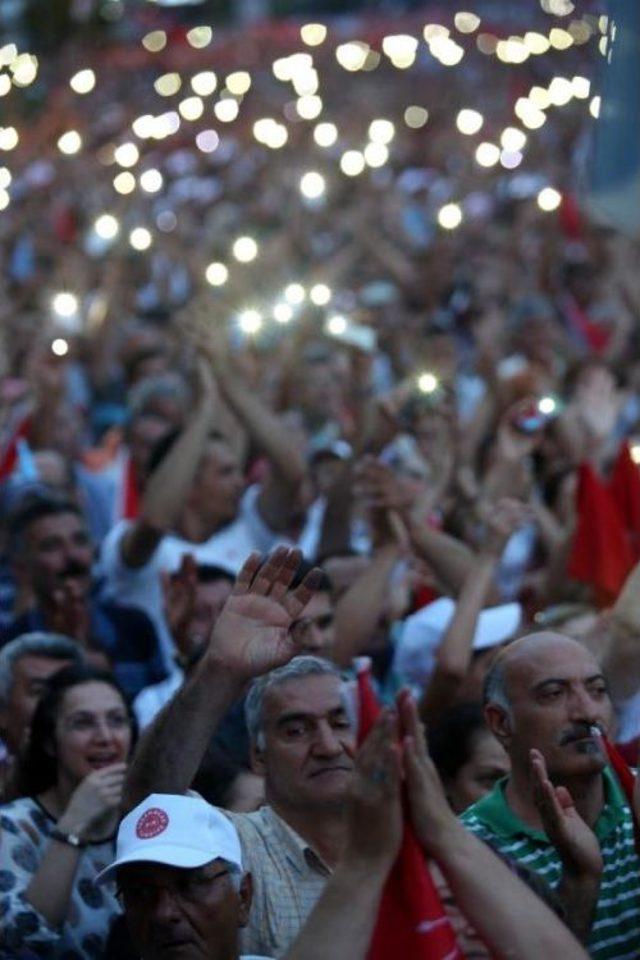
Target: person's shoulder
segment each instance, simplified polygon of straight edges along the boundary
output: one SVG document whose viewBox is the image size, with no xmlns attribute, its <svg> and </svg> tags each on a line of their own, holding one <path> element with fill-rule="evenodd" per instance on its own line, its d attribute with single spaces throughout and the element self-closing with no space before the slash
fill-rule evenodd
<svg viewBox="0 0 640 960">
<path fill-rule="evenodd" d="M 504 795 L 504 787 L 506 783 L 506 777 L 496 783 L 492 790 L 462 813 L 460 817 L 461 822 L 470 830 L 475 833 L 489 834 L 498 829 L 509 812 Z"/>
</svg>

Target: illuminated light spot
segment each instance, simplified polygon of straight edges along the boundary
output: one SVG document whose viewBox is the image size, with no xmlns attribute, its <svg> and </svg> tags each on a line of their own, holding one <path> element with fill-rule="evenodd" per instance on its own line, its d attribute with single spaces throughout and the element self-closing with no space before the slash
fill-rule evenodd
<svg viewBox="0 0 640 960">
<path fill-rule="evenodd" d="M 547 119 L 546 114 L 532 105 L 520 116 L 523 125 L 529 129 L 538 129 L 543 126 Z"/>
<path fill-rule="evenodd" d="M 589 107 L 589 111 L 592 117 L 597 119 L 600 115 L 601 103 L 601 98 L 598 94 L 592 98 Z"/>
<path fill-rule="evenodd" d="M 461 11 L 455 14 L 454 19 L 454 25 L 459 32 L 466 34 L 473 33 L 480 25 L 480 17 L 473 13 Z"/>
<path fill-rule="evenodd" d="M 276 322 L 283 325 L 289 323 L 293 318 L 294 312 L 291 306 L 287 303 L 281 303 L 276 304 L 273 309 L 273 316 Z"/>
<path fill-rule="evenodd" d="M 205 280 L 212 286 L 222 286 L 227 282 L 229 273 L 227 266 L 223 263 L 219 262 L 212 262 L 207 267 L 205 271 Z"/>
<path fill-rule="evenodd" d="M 135 135 L 141 139 L 148 139 L 153 135 L 154 123 L 154 117 L 150 114 L 146 114 L 135 119 L 132 124 L 132 129 Z"/>
<path fill-rule="evenodd" d="M 426 372 L 419 375 L 417 379 L 417 386 L 420 392 L 427 394 L 433 393 L 438 389 L 439 381 L 437 377 L 432 372 Z"/>
<path fill-rule="evenodd" d="M 113 184 L 115 191 L 123 196 L 131 193 L 135 190 L 136 184 L 135 177 L 129 171 L 124 171 L 114 177 Z"/>
<path fill-rule="evenodd" d="M 298 283 L 292 283 L 285 288 L 284 295 L 286 301 L 291 304 L 298 305 L 304 301 L 306 295 L 304 287 Z"/>
<path fill-rule="evenodd" d="M 73 155 L 79 152 L 82 147 L 82 139 L 79 133 L 75 130 L 70 130 L 63 134 L 58 140 L 57 144 L 59 151 L 66 155 Z"/>
<path fill-rule="evenodd" d="M 552 187 L 545 187 L 537 194 L 537 203 L 540 209 L 546 212 L 551 212 L 559 207 L 562 199 L 561 193 Z"/>
<path fill-rule="evenodd" d="M 640 444 L 633 444 L 630 449 L 631 456 L 633 460 L 636 464 L 640 464 Z"/>
<path fill-rule="evenodd" d="M 206 153 L 211 153 L 215 151 L 219 145 L 220 139 L 216 131 L 212 129 L 208 129 L 199 132 L 195 139 L 196 145 L 201 152 Z"/>
<path fill-rule="evenodd" d="M 238 325 L 242 332 L 248 335 L 253 335 L 259 332 L 263 326 L 263 319 L 261 314 L 257 310 L 251 309 L 241 313 L 238 318 Z"/>
<path fill-rule="evenodd" d="M 69 345 L 67 340 L 63 338 L 55 338 L 52 342 L 51 347 L 51 351 L 57 356 L 62 357 L 68 354 L 69 350 Z"/>
<path fill-rule="evenodd" d="M 67 319 L 76 315 L 79 307 L 79 302 L 77 296 L 69 292 L 59 292 L 53 296 L 51 305 L 54 313 L 59 317 Z"/>
<path fill-rule="evenodd" d="M 339 45 L 336 49 L 335 55 L 338 62 L 342 68 L 350 72 L 355 72 L 362 69 L 364 65 L 370 49 L 369 45 L 361 41 L 352 41 Z"/>
<path fill-rule="evenodd" d="M 136 145 L 131 142 L 127 142 L 118 146 L 114 153 L 114 158 L 116 162 L 120 166 L 127 168 L 133 167 L 138 162 L 140 154 Z"/>
<path fill-rule="evenodd" d="M 577 75 L 572 78 L 572 84 L 573 96 L 578 99 L 588 99 L 590 94 L 591 84 L 588 78 Z"/>
<path fill-rule="evenodd" d="M 13 42 L 0 48 L 0 68 L 4 66 L 10 66 L 14 61 L 18 55 L 18 51 L 16 46 Z"/>
<path fill-rule="evenodd" d="M 315 171 L 309 171 L 303 175 L 300 181 L 300 191 L 305 198 L 310 199 L 316 199 L 320 197 L 325 193 L 326 187 L 325 178 L 319 173 Z"/>
<path fill-rule="evenodd" d="M 334 123 L 324 122 L 317 125 L 314 129 L 313 136 L 316 144 L 322 147 L 330 147 L 335 143 L 338 137 L 338 130 Z"/>
<path fill-rule="evenodd" d="M 574 20 L 569 24 L 568 31 L 571 35 L 576 45 L 581 45 L 588 42 L 592 35 L 592 29 L 589 23 L 585 20 Z"/>
<path fill-rule="evenodd" d="M 423 107 L 415 105 L 408 106 L 404 113 L 404 121 L 407 126 L 413 129 L 420 129 L 427 123 L 429 116 L 428 111 Z"/>
<path fill-rule="evenodd" d="M 561 50 L 565 50 L 572 46 L 574 42 L 572 35 L 567 31 L 561 28 L 552 28 L 549 34 L 549 42 L 554 49 Z"/>
<path fill-rule="evenodd" d="M 17 130 L 13 127 L 0 128 L 0 149 L 7 152 L 12 150 L 19 144 L 19 136 Z M 60 144 L 60 140 L 58 144 L 61 150 Z"/>
<path fill-rule="evenodd" d="M 159 95 L 166 97 L 175 95 L 180 89 L 182 85 L 182 79 L 179 73 L 175 72 L 171 72 L 162 75 L 155 80 L 154 84 L 154 88 Z"/>
<path fill-rule="evenodd" d="M 193 96 L 182 100 L 178 106 L 178 111 L 183 118 L 188 121 L 194 121 L 200 118 L 204 111 L 204 104 L 201 98 L 197 96 Z"/>
<path fill-rule="evenodd" d="M 256 259 L 258 252 L 258 246 L 256 242 L 252 237 L 246 236 L 241 236 L 234 241 L 232 248 L 233 255 L 239 262 L 248 263 Z"/>
<path fill-rule="evenodd" d="M 548 90 L 545 87 L 535 86 L 530 89 L 528 98 L 534 106 L 541 110 L 547 109 L 551 104 Z"/>
<path fill-rule="evenodd" d="M 376 51 L 377 50 L 370 49 L 367 54 L 364 62 L 361 68 L 362 71 L 369 72 L 375 70 L 381 62 L 381 54 Z"/>
<path fill-rule="evenodd" d="M 356 176 L 362 173 L 365 168 L 365 160 L 364 156 L 361 152 L 354 150 L 347 150 L 342 156 L 340 162 L 340 166 L 343 173 L 348 176 Z"/>
<path fill-rule="evenodd" d="M 12 181 L 12 177 L 11 173 L 7 167 L 0 167 L 0 189 L 5 189 L 10 186 Z"/>
<path fill-rule="evenodd" d="M 388 161 L 389 155 L 388 147 L 382 143 L 374 142 L 368 144 L 364 150 L 364 158 L 367 165 L 372 168 L 380 168 Z"/>
<path fill-rule="evenodd" d="M 337 313 L 329 318 L 326 323 L 326 329 L 329 334 L 333 336 L 340 336 L 345 333 L 348 327 L 348 323 L 347 318 Z"/>
<path fill-rule="evenodd" d="M 196 49 L 200 49 L 204 48 L 210 44 L 213 36 L 213 32 L 212 28 L 206 25 L 197 26 L 188 31 L 186 35 L 186 38 L 189 45 Z"/>
<path fill-rule="evenodd" d="M 403 34 L 397 35 L 390 35 L 383 38 L 382 45 L 382 49 L 386 56 L 393 61 L 398 61 L 402 62 L 408 59 L 412 62 L 415 58 L 418 45 L 418 41 L 415 37 Z"/>
<path fill-rule="evenodd" d="M 500 164 L 506 169 L 514 169 L 518 167 L 522 161 L 523 157 L 522 153 L 518 151 L 513 151 L 503 150 L 500 155 Z"/>
<path fill-rule="evenodd" d="M 423 32 L 423 36 L 426 42 L 429 43 L 434 40 L 439 38 L 442 39 L 447 39 L 450 35 L 450 30 L 446 27 L 440 24 L 433 23 L 425 25 Z"/>
<path fill-rule="evenodd" d="M 556 399 L 550 396 L 547 396 L 540 399 L 538 403 L 538 408 L 541 413 L 546 416 L 551 416 L 556 412 L 557 404 Z"/>
<path fill-rule="evenodd" d="M 474 135 L 482 128 L 484 121 L 482 114 L 475 110 L 471 109 L 463 109 L 459 111 L 456 120 L 456 125 L 459 131 L 466 135 Z"/>
<path fill-rule="evenodd" d="M 550 43 L 547 37 L 540 33 L 533 31 L 529 31 L 524 35 L 523 42 L 531 54 L 538 55 L 546 53 L 549 49 Z"/>
<path fill-rule="evenodd" d="M 571 80 L 561 77 L 554 77 L 549 86 L 548 91 L 550 103 L 556 106 L 562 106 L 568 103 L 573 97 L 573 88 Z"/>
<path fill-rule="evenodd" d="M 167 43 L 167 37 L 165 31 L 161 30 L 154 30 L 145 35 L 142 39 L 142 44 L 147 51 L 154 53 L 159 52 L 164 49 Z"/>
<path fill-rule="evenodd" d="M 217 86 L 217 79 L 216 74 L 212 71 L 204 71 L 194 75 L 191 79 L 190 84 L 194 93 L 200 96 L 209 96 L 214 92 Z"/>
<path fill-rule="evenodd" d="M 96 220 L 94 224 L 94 230 L 99 237 L 106 240 L 112 240 L 119 234 L 119 223 L 116 217 L 110 214 L 101 214 Z"/>
<path fill-rule="evenodd" d="M 395 126 L 391 121 L 383 119 L 376 119 L 371 122 L 368 130 L 368 134 L 371 141 L 383 144 L 389 144 L 395 135 Z"/>
<path fill-rule="evenodd" d="M 263 118 L 256 121 L 253 126 L 253 135 L 258 142 L 265 143 L 269 140 L 274 127 L 278 125 L 276 121 L 272 118 Z"/>
<path fill-rule="evenodd" d="M 268 140 L 265 144 L 271 149 L 280 149 L 288 142 L 288 129 L 282 124 L 276 124 L 272 129 Z"/>
<path fill-rule="evenodd" d="M 501 144 L 504 150 L 512 152 L 521 151 L 527 143 L 527 137 L 525 133 L 519 129 L 514 127 L 508 127 L 503 130 L 500 139 Z"/>
<path fill-rule="evenodd" d="M 318 306 L 325 306 L 330 302 L 332 294 L 331 289 L 326 284 L 320 283 L 311 287 L 309 294 L 309 298 L 314 305 Z"/>
<path fill-rule="evenodd" d="M 497 44 L 495 53 L 498 59 L 505 63 L 514 64 L 520 64 L 526 61 L 530 54 L 530 51 L 521 38 L 512 37 L 506 40 L 500 40 Z"/>
<path fill-rule="evenodd" d="M 575 8 L 575 4 L 570 0 L 540 0 L 540 4 L 544 12 L 556 16 L 561 17 L 566 16 L 573 12 Z"/>
<path fill-rule="evenodd" d="M 132 229 L 129 235 L 129 243 L 136 251 L 143 251 L 148 250 L 152 243 L 152 236 L 149 230 L 143 227 L 137 227 Z"/>
<path fill-rule="evenodd" d="M 69 84 L 72 90 L 76 93 L 82 95 L 88 94 L 94 89 L 96 82 L 96 76 L 92 69 L 87 68 L 79 71 L 71 77 Z"/>
<path fill-rule="evenodd" d="M 11 79 L 8 74 L 0 74 L 0 96 L 4 96 L 10 92 L 12 86 Z"/>
<path fill-rule="evenodd" d="M 160 171 L 154 168 L 152 168 L 143 172 L 139 178 L 139 185 L 146 193 L 155 193 L 161 190 L 163 185 L 163 177 Z"/>
<path fill-rule="evenodd" d="M 26 53 L 18 56 L 10 66 L 13 76 L 12 75 L 13 84 L 19 87 L 27 87 L 36 79 L 38 70 L 38 61 L 36 57 Z"/>
<path fill-rule="evenodd" d="M 177 218 L 172 210 L 164 210 L 159 212 L 156 218 L 156 224 L 159 230 L 165 233 L 170 233 L 177 227 Z"/>
<path fill-rule="evenodd" d="M 154 139 L 161 140 L 176 133 L 180 126 L 180 117 L 177 111 L 170 111 L 156 117 L 154 120 L 152 135 Z"/>
<path fill-rule="evenodd" d="M 226 98 L 217 102 L 214 106 L 214 112 L 218 120 L 222 122 L 231 122 L 236 119 L 239 113 L 239 106 L 237 101 L 232 98 Z"/>
<path fill-rule="evenodd" d="M 489 168 L 496 165 L 500 159 L 500 149 L 496 144 L 486 141 L 479 144 L 476 150 L 475 155 L 476 162 L 481 166 Z"/>
<path fill-rule="evenodd" d="M 480 52 L 485 55 L 495 55 L 499 40 L 495 35 L 486 33 L 480 33 L 476 39 L 476 45 L 479 51 Z"/>
<path fill-rule="evenodd" d="M 9 206 L 10 202 L 10 196 L 6 189 L 0 187 L 0 211 L 4 210 Z"/>
<path fill-rule="evenodd" d="M 323 106 L 322 99 L 316 95 L 307 95 L 299 97 L 296 103 L 296 110 L 298 114 L 302 119 L 311 120 L 317 118 L 322 111 Z"/>
<path fill-rule="evenodd" d="M 309 46 L 318 46 L 323 43 L 327 35 L 327 27 L 319 23 L 310 23 L 302 26 L 300 30 L 300 35 L 303 42 Z"/>
<path fill-rule="evenodd" d="M 315 68 L 297 75 L 291 80 L 295 91 L 298 96 L 306 96 L 316 94 L 319 88 L 319 76 Z"/>
<path fill-rule="evenodd" d="M 236 96 L 242 96 L 248 92 L 251 86 L 251 77 L 249 73 L 245 71 L 237 71 L 228 75 L 225 82 L 227 89 Z"/>
<path fill-rule="evenodd" d="M 459 205 L 455 203 L 449 203 L 442 206 L 438 212 L 438 224 L 445 229 L 450 230 L 457 228 L 462 221 L 462 211 Z"/>
</svg>

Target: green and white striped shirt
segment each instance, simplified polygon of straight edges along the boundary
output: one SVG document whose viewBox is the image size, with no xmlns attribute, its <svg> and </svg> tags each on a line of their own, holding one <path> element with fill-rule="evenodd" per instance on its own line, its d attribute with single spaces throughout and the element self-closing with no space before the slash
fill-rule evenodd
<svg viewBox="0 0 640 960">
<path fill-rule="evenodd" d="M 631 960 L 640 957 L 640 859 L 635 850 L 632 814 L 615 776 L 608 768 L 604 770 L 605 805 L 593 829 L 600 843 L 604 867 L 595 915 L 587 948 L 591 956 L 597 960 Z M 544 833 L 525 825 L 508 806 L 504 792 L 507 777 L 497 783 L 492 792 L 468 809 L 461 819 L 472 832 L 492 845 L 504 855 L 534 871 L 554 888 L 560 882 L 562 867 L 557 852 Z"/>
</svg>

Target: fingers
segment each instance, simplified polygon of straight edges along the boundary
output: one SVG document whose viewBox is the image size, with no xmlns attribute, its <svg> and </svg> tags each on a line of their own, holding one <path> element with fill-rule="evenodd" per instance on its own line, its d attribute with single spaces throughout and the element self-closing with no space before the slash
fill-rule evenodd
<svg viewBox="0 0 640 960">
<path fill-rule="evenodd" d="M 358 772 L 363 779 L 366 790 L 371 794 L 392 793 L 399 790 L 401 775 L 401 752 L 397 743 L 398 729 L 398 721 L 396 711 L 384 711 L 378 718 L 358 752 L 356 762 Z"/>
<path fill-rule="evenodd" d="M 283 600 L 283 605 L 292 618 L 297 618 L 308 604 L 319 588 L 323 574 L 319 568 L 313 568 L 305 577 L 301 584 L 291 593 L 286 595 Z"/>
<path fill-rule="evenodd" d="M 415 701 L 410 691 L 406 687 L 398 693 L 396 701 L 400 720 L 401 732 L 402 738 L 411 737 L 417 751 L 426 754 L 427 750 L 426 739 L 423 726 L 419 718 Z"/>
<path fill-rule="evenodd" d="M 260 568 L 262 563 L 261 555 L 256 552 L 252 552 L 248 557 L 238 574 L 232 591 L 232 595 L 241 595 L 247 593 L 257 572 Z"/>
</svg>

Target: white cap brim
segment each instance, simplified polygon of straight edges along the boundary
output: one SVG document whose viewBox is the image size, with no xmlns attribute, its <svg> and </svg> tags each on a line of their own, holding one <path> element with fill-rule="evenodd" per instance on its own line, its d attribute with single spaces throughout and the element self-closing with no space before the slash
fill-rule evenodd
<svg viewBox="0 0 640 960">
<path fill-rule="evenodd" d="M 148 844 L 150 845 L 144 847 L 144 855 L 141 855 L 142 851 L 138 850 L 120 858 L 100 872 L 96 878 L 95 883 L 104 883 L 110 881 L 120 867 L 133 863 L 143 863 L 147 862 L 188 869 L 198 868 L 221 856 L 213 856 L 191 847 L 186 847 Z"/>
</svg>

